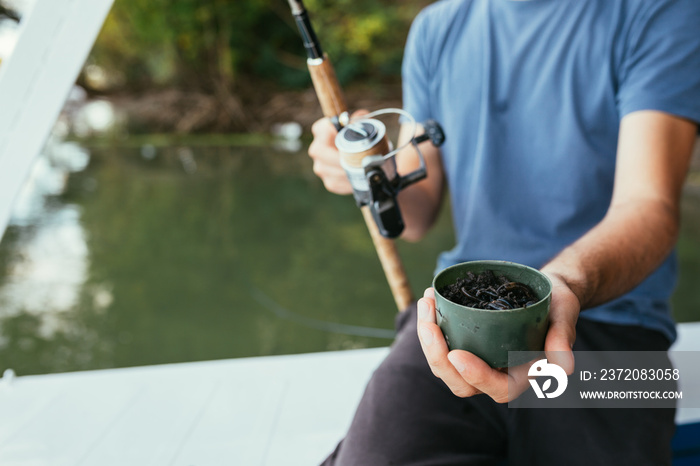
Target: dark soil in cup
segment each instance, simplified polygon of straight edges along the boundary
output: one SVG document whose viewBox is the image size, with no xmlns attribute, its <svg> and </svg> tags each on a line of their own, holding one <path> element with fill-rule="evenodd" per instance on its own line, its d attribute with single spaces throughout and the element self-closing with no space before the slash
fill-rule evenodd
<svg viewBox="0 0 700 466">
<path fill-rule="evenodd" d="M 452 302 L 469 307 L 480 309 L 498 310 L 513 309 L 531 306 L 537 302 L 538 298 L 529 286 L 518 282 L 513 282 L 503 276 L 497 276 L 492 271 L 488 270 L 480 274 L 468 273 L 466 277 L 457 279 L 457 282 L 446 286 L 438 290 L 441 295 Z"/>
</svg>

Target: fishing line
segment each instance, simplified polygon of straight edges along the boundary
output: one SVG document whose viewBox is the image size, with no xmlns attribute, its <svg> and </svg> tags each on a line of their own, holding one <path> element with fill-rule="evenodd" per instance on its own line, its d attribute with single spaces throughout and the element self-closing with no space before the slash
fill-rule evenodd
<svg viewBox="0 0 700 466">
<path fill-rule="evenodd" d="M 351 121 L 356 120 L 370 119 L 382 115 L 397 114 L 406 119 L 408 119 L 411 125 L 411 129 L 410 133 L 415 136 L 417 129 L 417 124 L 415 118 L 410 113 L 398 108 L 386 108 L 371 112 L 371 113 L 352 119 Z M 382 157 L 382 160 L 387 160 L 394 156 L 412 143 L 412 139 L 411 139 Z"/>
<path fill-rule="evenodd" d="M 255 301 L 281 319 L 294 322 L 303 326 L 323 331 L 348 335 L 376 338 L 390 339 L 394 339 L 396 333 L 394 330 L 345 324 L 320 320 L 308 317 L 294 312 L 285 308 L 280 305 L 261 290 L 253 285 L 249 285 L 248 289 L 251 296 Z"/>
</svg>

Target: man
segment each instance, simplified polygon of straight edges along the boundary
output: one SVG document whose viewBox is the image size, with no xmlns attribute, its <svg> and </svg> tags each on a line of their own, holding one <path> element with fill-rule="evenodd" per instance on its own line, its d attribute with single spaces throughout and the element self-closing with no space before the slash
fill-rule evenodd
<svg viewBox="0 0 700 466">
<path fill-rule="evenodd" d="M 574 366 L 572 350 L 666 350 L 676 336 L 668 302 L 676 279 L 674 245 L 679 229 L 679 200 L 700 118 L 700 1 L 689 0 L 446 0 L 427 7 L 413 23 L 406 47 L 403 67 L 404 107 L 420 121 L 433 117 L 442 124 L 448 139 L 441 150 L 425 147 L 429 178 L 403 192 L 399 198 L 406 223 L 405 240 L 417 240 L 432 226 L 446 187 L 450 190 L 457 245 L 439 257 L 438 269 L 467 260 L 490 259 L 508 260 L 542 268 L 554 285 L 546 351 L 557 351 L 558 361 L 570 374 Z M 670 464 L 670 441 L 674 431 L 674 412 L 656 409 L 587 410 L 509 409 L 508 376 L 466 351 L 449 351 L 436 321 L 432 289 L 416 305 L 398 317 L 399 332 L 391 352 L 370 381 L 347 437 L 327 460 L 327 464 L 426 464 L 495 465 L 506 459 L 509 465 Z M 331 192 L 351 193 L 333 145 L 334 129 L 321 120 L 313 128 L 315 138 L 309 150 L 317 174 Z M 415 156 L 403 152 L 397 160 L 401 174 L 417 167 Z"/>
</svg>

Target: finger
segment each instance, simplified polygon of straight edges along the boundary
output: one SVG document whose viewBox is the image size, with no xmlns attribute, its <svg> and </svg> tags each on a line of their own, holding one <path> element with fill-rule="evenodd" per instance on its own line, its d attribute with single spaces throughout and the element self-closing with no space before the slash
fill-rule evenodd
<svg viewBox="0 0 700 466">
<path fill-rule="evenodd" d="M 314 159 L 312 170 L 318 176 L 322 178 L 331 177 L 342 178 L 347 180 L 347 176 L 345 171 L 341 166 L 326 163 L 318 159 Z"/>
<path fill-rule="evenodd" d="M 364 116 L 370 113 L 368 110 L 364 109 L 359 109 L 352 113 L 351 118 L 351 120 L 356 119 L 362 118 Z"/>
<path fill-rule="evenodd" d="M 327 179 L 322 179 L 325 189 L 330 192 L 334 194 L 343 195 L 348 195 L 353 193 L 352 187 L 348 182 L 347 178 L 325 178 Z"/>
<path fill-rule="evenodd" d="M 575 363 L 571 345 L 573 344 L 572 333 L 575 339 L 575 332 L 571 323 L 559 321 L 551 321 L 545 342 L 545 356 L 549 362 L 559 365 L 569 376 L 573 373 Z"/>
<path fill-rule="evenodd" d="M 419 323 L 422 322 L 437 323 L 436 317 L 435 302 L 432 298 L 425 297 L 418 300 L 417 306 L 418 312 L 418 319 Z"/>
<path fill-rule="evenodd" d="M 422 298 L 418 302 L 418 311 L 419 317 L 417 327 L 420 344 L 430 368 L 434 375 L 442 380 L 454 394 L 460 397 L 468 397 L 480 393 L 467 383 L 463 379 L 449 360 L 447 356 L 449 351 L 443 335 L 440 329 L 435 322 L 435 314 L 434 301 L 430 299 Z"/>
<path fill-rule="evenodd" d="M 521 395 L 525 391 L 530 388 L 529 377 L 529 368 L 541 357 L 538 357 L 524 364 L 517 366 L 503 369 L 508 376 L 508 401 L 511 401 Z"/>
<path fill-rule="evenodd" d="M 311 143 L 308 150 L 309 155 L 312 159 L 317 160 L 340 167 L 340 160 L 339 162 L 340 155 L 333 140 L 329 142 L 319 138 L 315 138 Z"/>
<path fill-rule="evenodd" d="M 574 358 L 572 350 L 576 335 L 576 323 L 578 318 L 580 307 L 578 299 L 568 287 L 560 285 L 553 287 L 550 317 L 550 324 L 545 343 L 545 351 L 548 361 L 556 364 L 563 368 L 568 375 L 572 374 L 574 370 Z"/>
<path fill-rule="evenodd" d="M 344 195 L 351 194 L 353 191 L 352 187 L 347 177 L 344 173 L 338 175 L 334 175 L 318 174 L 321 173 L 315 169 L 313 170 L 319 177 L 322 181 L 326 189 L 330 192 L 335 194 Z"/>
<path fill-rule="evenodd" d="M 422 295 L 426 298 L 434 299 L 435 297 L 435 293 L 433 288 L 431 287 L 429 288 L 428 288 L 424 291 L 424 295 Z"/>
<path fill-rule="evenodd" d="M 454 350 L 449 353 L 448 358 L 463 379 L 476 390 L 489 396 L 495 401 L 499 403 L 504 403 L 509 401 L 517 396 L 514 392 L 510 397 L 509 388 L 509 373 L 492 368 L 484 361 L 472 353 L 460 350 Z"/>
<path fill-rule="evenodd" d="M 313 135 L 315 139 L 319 139 L 325 142 L 330 142 L 334 143 L 335 138 L 337 134 L 337 131 L 335 127 L 328 118 L 322 118 L 313 122 L 311 129 Z"/>
<path fill-rule="evenodd" d="M 508 368 L 492 368 L 484 361 L 472 353 L 460 350 L 454 350 L 449 353 L 448 357 L 463 378 L 479 393 L 483 393 L 489 396 L 498 403 L 505 403 L 514 400 L 530 387 L 528 376 L 529 367 L 536 361 Z"/>
<path fill-rule="evenodd" d="M 436 377 L 440 378 L 455 395 L 461 397 L 468 397 L 481 393 L 468 383 L 457 371 L 448 358 L 449 351 L 439 327 L 435 324 L 423 322 L 418 325 L 419 340 L 429 366 L 432 372 Z"/>
</svg>

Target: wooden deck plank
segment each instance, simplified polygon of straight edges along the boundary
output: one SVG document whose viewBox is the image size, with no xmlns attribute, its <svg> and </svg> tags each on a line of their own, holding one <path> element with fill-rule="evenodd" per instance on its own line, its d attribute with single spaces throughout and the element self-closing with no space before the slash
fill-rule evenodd
<svg viewBox="0 0 700 466">
<path fill-rule="evenodd" d="M 36 376 L 17 377 L 10 385 L 0 381 L 0 464 L 4 466 L 53 465 L 151 465 L 200 466 L 226 464 L 287 466 L 317 464 L 331 451 L 346 431 L 359 398 L 371 373 L 387 353 L 387 348 L 214 361 Z M 682 325 L 676 351 L 700 351 L 700 323 Z M 678 415 L 679 423 L 700 422 L 700 409 L 689 409 L 685 397 Z M 692 361 L 692 377 L 700 377 Z M 700 386 L 700 380 L 692 380 L 693 387 Z"/>
<path fill-rule="evenodd" d="M 333 358 L 325 358 L 316 365 L 306 364 L 288 375 L 287 401 L 282 406 L 278 422 L 270 438 L 267 455 L 263 464 L 271 466 L 282 464 L 289 464 L 290 452 L 294 452 L 294 464 L 302 465 L 317 464 L 330 453 L 347 430 L 357 405 L 372 371 L 383 358 L 385 353 L 372 354 L 372 359 L 358 358 L 351 352 L 340 352 Z M 308 446 L 307 450 L 298 446 L 302 445 Z"/>
<path fill-rule="evenodd" d="M 48 395 L 58 389 L 60 394 L 49 403 L 44 403 L 44 408 L 27 423 L 7 437 L 0 447 L 0 464 L 32 464 L 37 458 L 50 459 L 52 465 L 75 465 L 88 447 L 95 443 L 105 429 L 106 425 L 123 411 L 133 396 L 133 392 L 129 390 L 113 390 L 106 392 L 99 390 L 92 390 L 95 384 L 67 385 L 60 389 L 60 382 L 50 381 L 44 388 Z M 13 400 L 21 406 L 30 407 L 34 402 L 31 391 L 24 393 L 21 378 L 6 391 L 18 391 L 22 396 Z M 4 412 L 6 403 L 3 396 L 0 413 Z"/>
<path fill-rule="evenodd" d="M 0 448 L 0 465 L 11 466 L 36 464 L 55 465 L 167 465 L 270 464 L 301 465 L 317 463 L 330 452 L 346 430 L 358 398 L 373 369 L 386 354 L 386 348 L 330 353 L 256 358 L 36 376 L 18 377 L 8 386 L 0 382 L 0 431 L 5 433 Z M 29 420 L 24 419 L 27 408 L 37 405 Z M 12 427 L 23 423 L 18 430 Z"/>
</svg>

